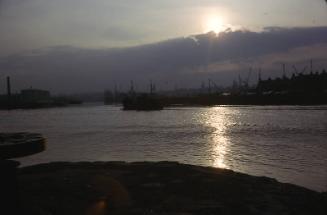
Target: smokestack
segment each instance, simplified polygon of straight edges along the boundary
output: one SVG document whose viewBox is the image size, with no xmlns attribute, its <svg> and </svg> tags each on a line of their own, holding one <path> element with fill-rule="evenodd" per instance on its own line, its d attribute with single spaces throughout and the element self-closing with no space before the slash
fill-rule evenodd
<svg viewBox="0 0 327 215">
<path fill-rule="evenodd" d="M 211 92 L 211 81 L 212 80 L 208 79 L 208 89 L 209 95 Z"/>
<path fill-rule="evenodd" d="M 258 82 L 261 82 L 262 81 L 261 74 L 261 70 L 262 72 L 261 68 L 259 68 L 258 77 Z"/>
<path fill-rule="evenodd" d="M 7 80 L 7 94 L 9 98 L 11 95 L 11 87 L 10 78 L 8 75 Z"/>
</svg>

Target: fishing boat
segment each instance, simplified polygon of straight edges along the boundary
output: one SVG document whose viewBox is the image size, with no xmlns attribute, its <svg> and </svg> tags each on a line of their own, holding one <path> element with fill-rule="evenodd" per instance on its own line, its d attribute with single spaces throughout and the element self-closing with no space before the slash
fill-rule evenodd
<svg viewBox="0 0 327 215">
<path fill-rule="evenodd" d="M 158 97 L 154 94 L 151 94 L 144 93 L 140 94 L 134 95 L 129 95 L 124 98 L 123 103 L 123 110 L 129 110 L 146 111 L 163 110 L 163 106 L 160 101 Z"/>
<path fill-rule="evenodd" d="M 127 110 L 148 111 L 152 111 L 161 110 L 163 109 L 163 105 L 158 96 L 154 93 L 155 89 L 155 86 L 151 81 L 150 86 L 150 93 L 136 93 L 134 90 L 133 82 L 131 80 L 131 89 L 128 95 L 124 98 L 122 102 L 123 104 L 123 110 Z"/>
</svg>

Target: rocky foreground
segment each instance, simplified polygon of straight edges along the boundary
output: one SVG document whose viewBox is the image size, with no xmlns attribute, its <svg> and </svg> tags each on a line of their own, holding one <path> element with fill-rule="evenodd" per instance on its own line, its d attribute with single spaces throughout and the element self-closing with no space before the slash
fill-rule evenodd
<svg viewBox="0 0 327 215">
<path fill-rule="evenodd" d="M 18 177 L 20 187 L 22 206 L 25 214 L 55 214 L 84 215 L 123 214 L 158 214 L 162 215 L 215 214 L 327 214 L 327 194 L 315 192 L 295 185 L 280 183 L 273 179 L 264 177 L 256 177 L 228 170 L 180 164 L 173 162 L 160 162 L 156 163 L 148 162 L 127 163 L 123 162 L 67 163 L 62 162 L 38 165 L 19 169 Z"/>
</svg>

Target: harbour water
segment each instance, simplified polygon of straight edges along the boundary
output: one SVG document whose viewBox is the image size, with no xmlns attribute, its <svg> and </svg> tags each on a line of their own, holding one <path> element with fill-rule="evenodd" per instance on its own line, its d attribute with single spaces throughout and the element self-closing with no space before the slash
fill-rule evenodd
<svg viewBox="0 0 327 215">
<path fill-rule="evenodd" d="M 39 154 L 19 159 L 23 165 L 29 165 L 54 161 L 110 161 L 114 160 L 135 161 L 157 161 L 166 160 L 198 165 L 220 167 L 254 175 L 273 177 L 280 181 L 300 185 L 318 191 L 327 191 L 327 106 L 232 106 L 171 108 L 160 111 L 149 112 L 123 111 L 118 106 L 105 106 L 98 103 L 73 107 L 25 110 L 0 111 L 0 132 L 35 132 L 42 133 L 47 139 L 47 150 Z"/>
</svg>

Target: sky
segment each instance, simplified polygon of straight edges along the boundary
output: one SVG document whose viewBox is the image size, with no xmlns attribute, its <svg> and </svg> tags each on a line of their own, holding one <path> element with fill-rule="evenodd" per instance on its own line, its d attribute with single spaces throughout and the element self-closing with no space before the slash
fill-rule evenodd
<svg viewBox="0 0 327 215">
<path fill-rule="evenodd" d="M 310 58 L 315 58 L 316 67 L 322 68 L 326 66 L 327 36 L 327 3 L 323 0 L 174 0 L 115 0 L 0 0 L 0 79 L 9 74 L 16 80 L 16 90 L 30 86 L 48 89 L 54 92 L 64 92 L 99 91 L 111 86 L 114 81 L 127 85 L 130 79 L 136 79 L 143 86 L 150 78 L 162 83 L 172 83 L 187 87 L 197 86 L 200 79 L 215 78 L 219 84 L 227 85 L 240 73 L 246 76 L 249 67 L 265 68 L 266 77 L 277 75 L 282 61 L 288 61 L 290 69 L 295 63 L 302 68 Z M 191 74 L 186 79 L 184 74 Z M 71 80 L 76 80 L 73 86 Z M 214 30 L 213 34 L 207 33 Z"/>
<path fill-rule="evenodd" d="M 299 26 L 327 26 L 327 4 L 322 0 L 197 0 L 118 0 L 26 0 L 0 0 L 0 43 L 1 47 L 0 56 L 16 53 L 26 50 L 52 46 L 65 45 L 92 48 L 102 48 L 128 46 L 144 44 L 182 36 L 203 33 L 207 30 L 206 25 L 210 17 L 219 17 L 225 25 L 254 30 L 259 30 L 268 26 L 290 27 Z"/>
</svg>

